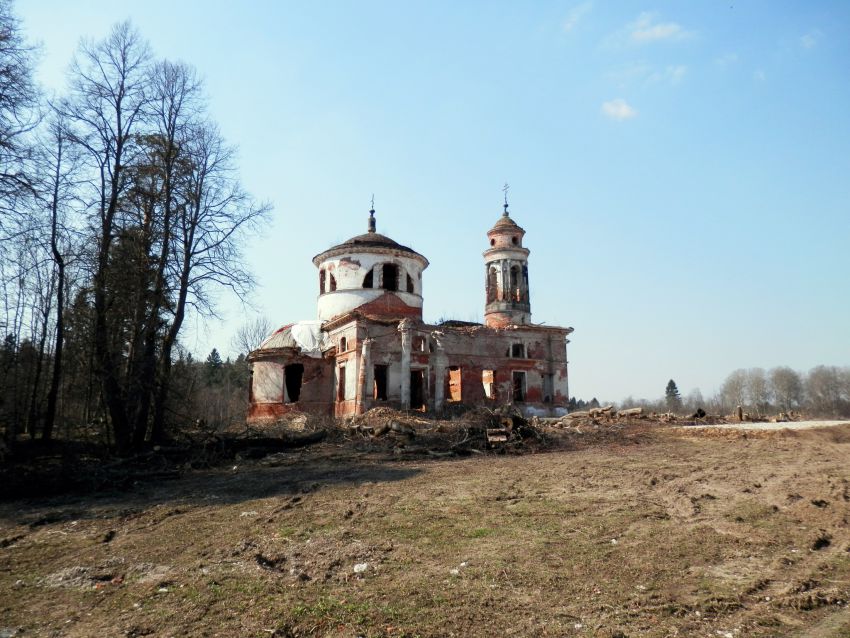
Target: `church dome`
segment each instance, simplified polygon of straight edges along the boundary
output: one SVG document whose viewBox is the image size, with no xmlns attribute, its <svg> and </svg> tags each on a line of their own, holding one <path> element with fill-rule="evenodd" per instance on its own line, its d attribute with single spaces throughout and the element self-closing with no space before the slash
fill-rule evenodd
<svg viewBox="0 0 850 638">
<path fill-rule="evenodd" d="M 376 232 L 373 208 L 369 217 L 368 232 L 351 238 L 316 255 L 312 261 L 319 270 L 319 284 L 318 315 L 320 320 L 328 320 L 359 308 L 365 314 L 422 318 L 422 271 L 430 264 L 426 258 L 412 249 Z"/>
</svg>

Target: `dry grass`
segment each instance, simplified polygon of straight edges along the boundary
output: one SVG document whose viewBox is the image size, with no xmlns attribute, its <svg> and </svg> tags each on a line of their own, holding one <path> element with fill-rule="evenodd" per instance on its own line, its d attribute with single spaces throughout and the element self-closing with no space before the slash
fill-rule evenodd
<svg viewBox="0 0 850 638">
<path fill-rule="evenodd" d="M 850 533 L 847 518 L 850 501 L 850 428 L 722 437 L 643 428 L 628 427 L 614 438 L 572 435 L 564 450 L 545 454 L 442 460 L 398 461 L 336 443 L 291 453 L 274 468 L 258 462 L 193 474 L 161 485 L 141 484 L 131 493 L 7 503 L 0 509 L 0 631 L 22 629 L 21 635 L 92 636 L 727 636 L 850 636 Z"/>
</svg>

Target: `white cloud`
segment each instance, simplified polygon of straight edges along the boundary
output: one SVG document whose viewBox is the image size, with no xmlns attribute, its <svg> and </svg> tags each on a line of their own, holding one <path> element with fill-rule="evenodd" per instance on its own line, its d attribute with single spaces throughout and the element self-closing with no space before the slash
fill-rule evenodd
<svg viewBox="0 0 850 638">
<path fill-rule="evenodd" d="M 800 37 L 800 43 L 803 47 L 808 49 L 812 48 L 817 45 L 823 34 L 820 30 L 816 29 L 812 29 Z"/>
<path fill-rule="evenodd" d="M 636 21 L 627 26 L 631 41 L 640 44 L 666 40 L 680 40 L 688 38 L 691 34 L 687 31 L 679 24 L 675 22 L 670 22 L 660 23 L 655 21 L 655 15 L 651 13 L 646 12 L 641 14 Z"/>
<path fill-rule="evenodd" d="M 572 32 L 579 22 L 592 10 L 593 4 L 592 2 L 588 1 L 575 6 L 568 13 L 563 25 L 564 32 L 568 33 Z"/>
<path fill-rule="evenodd" d="M 651 82 L 668 82 L 673 85 L 675 85 L 681 82 L 687 72 L 687 66 L 683 65 L 669 65 L 662 71 L 656 71 L 647 79 Z"/>
<path fill-rule="evenodd" d="M 606 116 L 617 121 L 622 121 L 635 118 L 639 113 L 622 98 L 617 98 L 603 103 L 601 109 Z"/>
<path fill-rule="evenodd" d="M 728 53 L 715 58 L 715 62 L 718 66 L 725 67 L 730 66 L 736 63 L 739 58 L 737 53 Z"/>
<path fill-rule="evenodd" d="M 634 84 L 645 85 L 667 83 L 674 85 L 679 84 L 687 73 L 688 69 L 687 65 L 669 65 L 665 67 L 655 67 L 644 61 L 636 61 L 607 72 L 605 77 L 615 83 L 619 89 L 624 89 Z"/>
</svg>

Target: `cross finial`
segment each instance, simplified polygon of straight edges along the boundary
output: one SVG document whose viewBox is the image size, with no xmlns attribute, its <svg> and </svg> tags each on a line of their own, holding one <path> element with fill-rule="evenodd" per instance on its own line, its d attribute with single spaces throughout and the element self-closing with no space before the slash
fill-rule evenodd
<svg viewBox="0 0 850 638">
<path fill-rule="evenodd" d="M 372 233 L 376 231 L 376 224 L 374 214 L 375 214 L 374 205 L 374 194 L 372 194 L 371 203 L 371 207 L 369 212 L 368 227 L 368 232 Z"/>
<path fill-rule="evenodd" d="M 504 196 L 504 206 L 503 204 L 504 211 L 503 215 L 508 217 L 508 195 L 509 185 L 506 181 L 503 188 Z"/>
</svg>

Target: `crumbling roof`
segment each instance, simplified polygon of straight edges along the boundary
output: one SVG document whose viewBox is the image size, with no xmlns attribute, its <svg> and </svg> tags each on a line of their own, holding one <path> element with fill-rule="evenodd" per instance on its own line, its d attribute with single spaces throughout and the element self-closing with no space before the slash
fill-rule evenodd
<svg viewBox="0 0 850 638">
<path fill-rule="evenodd" d="M 456 320 L 445 320 L 436 325 L 443 327 L 471 327 L 482 326 L 483 324 L 476 322 L 471 322 Z"/>
<path fill-rule="evenodd" d="M 301 354 L 320 359 L 324 336 L 321 330 L 321 321 L 313 320 L 311 321 L 303 321 L 285 325 L 275 331 L 261 343 L 258 350 L 263 350 L 283 348 L 300 348 Z"/>
</svg>

